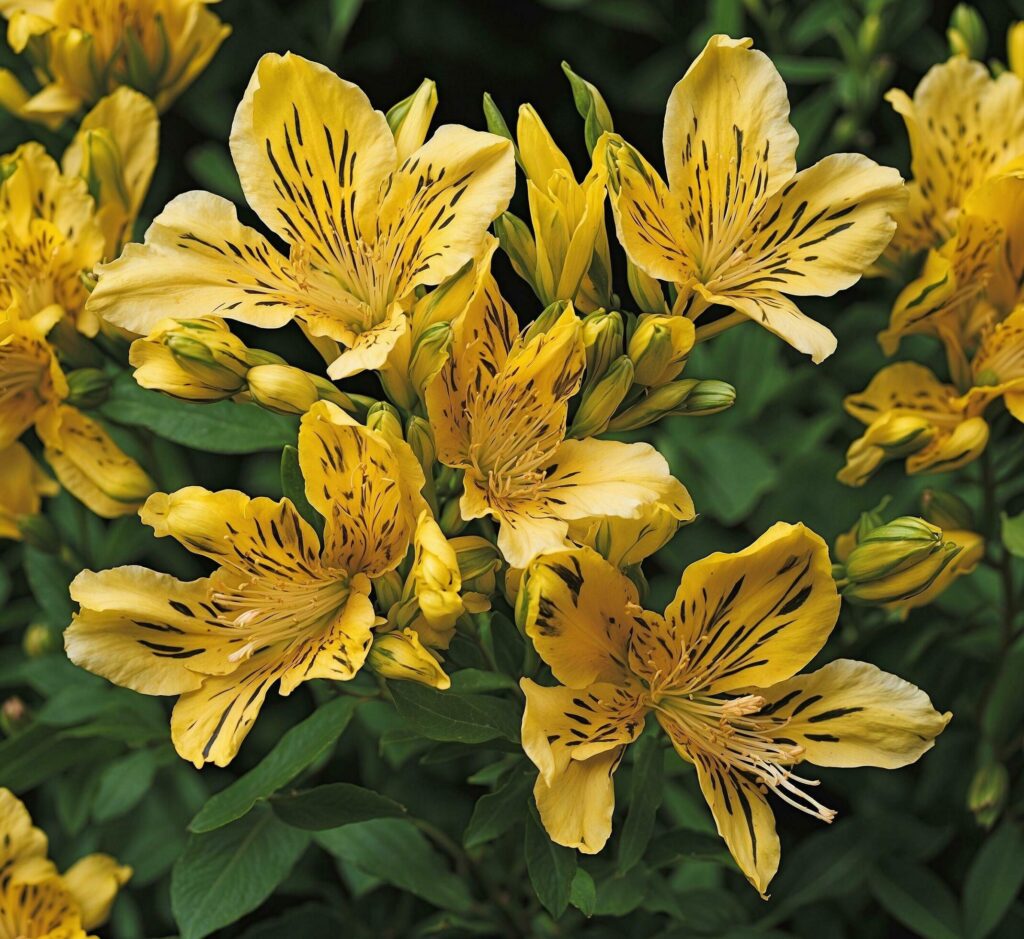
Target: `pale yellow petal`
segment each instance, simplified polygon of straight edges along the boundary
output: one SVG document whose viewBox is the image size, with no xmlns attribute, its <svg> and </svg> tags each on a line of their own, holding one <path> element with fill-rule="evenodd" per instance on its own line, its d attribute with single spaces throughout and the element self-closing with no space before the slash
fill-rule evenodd
<svg viewBox="0 0 1024 939">
<path fill-rule="evenodd" d="M 78 902 L 83 928 L 91 930 L 105 923 L 118 892 L 132 876 L 132 868 L 119 864 L 113 857 L 103 854 L 92 854 L 76 862 L 62 875 L 64 884 Z"/>
</svg>

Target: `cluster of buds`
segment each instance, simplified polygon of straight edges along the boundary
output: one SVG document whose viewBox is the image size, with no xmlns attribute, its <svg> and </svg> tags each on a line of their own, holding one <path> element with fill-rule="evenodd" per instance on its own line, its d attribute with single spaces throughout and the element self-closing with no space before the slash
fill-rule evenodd
<svg viewBox="0 0 1024 939">
<path fill-rule="evenodd" d="M 708 415 L 727 409 L 735 402 L 735 389 L 727 383 L 715 380 L 679 379 L 695 341 L 693 322 L 682 316 L 657 313 L 634 315 L 596 310 L 583 319 L 583 333 L 587 359 L 586 378 L 570 430 L 571 436 L 584 437 L 607 432 L 629 431 L 647 426 L 669 415 Z"/>
<path fill-rule="evenodd" d="M 363 399 L 342 393 L 327 379 L 287 364 L 281 357 L 266 351 L 247 347 L 219 318 L 209 316 L 191 320 L 166 320 L 151 334 L 132 343 L 129 357 L 138 385 L 191 401 L 216 401 L 230 398 L 239 401 L 252 401 L 268 409 L 281 413 L 303 414 L 318 400 L 329 400 L 352 413 L 365 410 Z"/>
<path fill-rule="evenodd" d="M 845 597 L 852 602 L 882 606 L 899 605 L 928 590 L 943 571 L 960 551 L 960 547 L 943 539 L 943 530 L 921 518 L 905 516 L 881 524 L 876 511 L 862 514 L 855 535 L 855 545 L 834 572 Z"/>
</svg>

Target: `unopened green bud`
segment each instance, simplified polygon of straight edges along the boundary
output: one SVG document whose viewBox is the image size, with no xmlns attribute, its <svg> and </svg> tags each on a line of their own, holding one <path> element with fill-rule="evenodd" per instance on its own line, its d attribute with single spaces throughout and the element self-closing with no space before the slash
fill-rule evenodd
<svg viewBox="0 0 1024 939">
<path fill-rule="evenodd" d="M 467 535 L 450 539 L 450 545 L 455 552 L 464 589 L 481 589 L 477 587 L 470 587 L 472 583 L 480 578 L 491 575 L 501 567 L 501 556 L 496 546 L 485 538 L 473 535 Z"/>
<path fill-rule="evenodd" d="M 23 650 L 29 658 L 37 658 L 56 651 L 59 645 L 53 632 L 45 623 L 34 623 L 27 628 L 23 636 L 22 644 Z"/>
<path fill-rule="evenodd" d="M 694 345 L 695 333 L 693 322 L 685 317 L 665 314 L 646 314 L 640 317 L 628 344 L 628 354 L 634 366 L 634 380 L 639 384 L 650 387 L 660 387 L 675 379 L 683 369 L 687 358 Z"/>
<path fill-rule="evenodd" d="M 972 531 L 976 528 L 974 513 L 964 500 L 952 493 L 943 490 L 927 489 L 921 495 L 922 516 L 929 522 L 944 530 L 952 531 L 961 530 Z"/>
<path fill-rule="evenodd" d="M 561 66 L 570 83 L 575 105 L 579 114 L 584 120 L 584 130 L 585 142 L 589 153 L 593 152 L 595 146 L 602 133 L 614 130 L 611 114 L 603 97 L 596 86 L 577 75 L 564 60 Z"/>
<path fill-rule="evenodd" d="M 946 34 L 952 55 L 961 54 L 976 60 L 983 60 L 986 53 L 988 41 L 987 29 L 981 16 L 977 10 L 968 4 L 960 3 L 953 9 Z"/>
<path fill-rule="evenodd" d="M 881 33 L 882 23 L 880 16 L 876 13 L 870 13 L 865 16 L 860 25 L 857 38 L 860 51 L 864 57 L 871 57 L 875 53 Z"/>
<path fill-rule="evenodd" d="M 291 366 L 271 364 L 257 366 L 249 370 L 246 375 L 248 393 L 255 402 L 268 409 L 287 414 L 304 414 L 319 398 L 318 390 L 310 375 L 302 370 Z"/>
<path fill-rule="evenodd" d="M 627 259 L 627 281 L 630 292 L 640 311 L 644 313 L 663 314 L 667 312 L 667 307 L 664 294 L 660 283 Z"/>
<path fill-rule="evenodd" d="M 614 418 L 607 427 L 609 431 L 618 432 L 636 429 L 646 426 L 670 414 L 701 415 L 715 413 L 731 406 L 735 399 L 735 390 L 727 383 L 714 380 L 687 379 L 668 383 L 653 390 L 644 398 Z"/>
<path fill-rule="evenodd" d="M 48 554 L 58 554 L 62 547 L 62 539 L 52 522 L 45 515 L 25 515 L 17 517 L 17 524 L 20 535 L 24 543 Z"/>
<path fill-rule="evenodd" d="M 423 144 L 437 103 L 436 85 L 431 79 L 425 79 L 415 92 L 395 105 L 387 111 L 386 118 L 394 137 L 400 163 Z"/>
<path fill-rule="evenodd" d="M 402 576 L 396 571 L 390 571 L 379 577 L 373 579 L 373 586 L 375 607 L 386 615 L 391 608 L 402 599 L 404 584 Z"/>
<path fill-rule="evenodd" d="M 523 334 L 523 342 L 526 343 L 551 329 L 564 313 L 569 304 L 563 301 L 556 301 L 546 306 L 541 313 L 529 326 Z"/>
<path fill-rule="evenodd" d="M 460 500 L 457 496 L 448 500 L 443 506 L 440 515 L 437 520 L 442 531 L 448 538 L 459 534 L 465 527 L 466 523 L 461 514 Z"/>
<path fill-rule="evenodd" d="M 360 396 L 352 396 L 341 391 L 328 379 L 314 373 L 306 373 L 316 389 L 319 400 L 331 401 L 350 414 L 358 414 L 365 411 L 366 407 L 361 405 L 357 399 Z"/>
<path fill-rule="evenodd" d="M 622 355 L 608 369 L 603 377 L 590 387 L 583 395 L 569 431 L 569 436 L 579 438 L 595 436 L 605 431 L 633 384 L 634 367 L 628 356 Z"/>
<path fill-rule="evenodd" d="M 603 377 L 613 361 L 623 354 L 624 326 L 621 314 L 616 311 L 595 310 L 582 319 L 582 330 L 587 362 L 586 369 L 587 383 L 591 384 Z"/>
<path fill-rule="evenodd" d="M 989 761 L 978 767 L 970 784 L 967 795 L 967 806 L 974 816 L 978 824 L 987 829 L 991 828 L 999 818 L 1005 806 L 1010 786 L 1010 779 L 1008 770 L 1001 762 Z"/>
<path fill-rule="evenodd" d="M 367 411 L 366 426 L 370 429 L 392 440 L 403 440 L 404 436 L 400 414 L 393 406 L 386 402 L 377 402 Z"/>
<path fill-rule="evenodd" d="M 429 422 L 418 416 L 412 416 L 406 424 L 406 439 L 422 467 L 427 478 L 431 479 L 436 460 L 436 451 L 433 436 Z"/>
<path fill-rule="evenodd" d="M 941 530 L 919 518 L 901 517 L 883 525 L 866 535 L 851 552 L 846 561 L 843 595 L 852 601 L 878 605 L 902 602 L 924 592 L 962 549 L 952 542 L 944 542 Z"/>
<path fill-rule="evenodd" d="M 732 407 L 736 399 L 736 389 L 727 382 L 711 379 L 699 380 L 686 398 L 683 407 L 677 413 L 696 416 L 705 416 L 717 413 Z"/>
<path fill-rule="evenodd" d="M 525 222 L 510 212 L 505 212 L 494 221 L 494 231 L 498 238 L 501 249 L 506 253 L 517 275 L 529 284 L 533 290 L 537 292 L 535 277 L 537 258 L 536 244 L 533 235 Z"/>
<path fill-rule="evenodd" d="M 437 658 L 422 643 L 416 629 L 400 628 L 376 635 L 366 661 L 372 670 L 385 678 L 415 681 L 440 690 L 448 689 L 451 684 L 450 678 L 443 670 Z"/>
<path fill-rule="evenodd" d="M 101 206 L 117 202 L 126 213 L 132 209 L 132 201 L 126 183 L 120 150 L 110 131 L 105 128 L 93 128 L 83 132 L 81 176 L 85 179 L 90 193 L 97 204 Z"/>
<path fill-rule="evenodd" d="M 454 334 L 451 324 L 447 322 L 439 322 L 430 326 L 419 336 L 414 345 L 410 361 L 409 373 L 410 381 L 421 397 L 429 385 L 445 365 L 451 349 Z"/>
<path fill-rule="evenodd" d="M 67 374 L 68 390 L 67 403 L 81 409 L 89 409 L 97 407 L 107 400 L 111 383 L 111 377 L 102 370 L 95 368 L 80 368 Z"/>
</svg>

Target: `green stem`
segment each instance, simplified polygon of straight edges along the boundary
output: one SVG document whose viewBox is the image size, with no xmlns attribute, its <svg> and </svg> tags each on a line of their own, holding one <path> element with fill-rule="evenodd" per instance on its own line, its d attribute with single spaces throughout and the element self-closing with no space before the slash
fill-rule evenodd
<svg viewBox="0 0 1024 939">
<path fill-rule="evenodd" d="M 734 311 L 709 324 L 697 327 L 695 341 L 698 343 L 706 341 L 742 323 L 749 321 L 749 318 L 740 312 Z"/>
</svg>

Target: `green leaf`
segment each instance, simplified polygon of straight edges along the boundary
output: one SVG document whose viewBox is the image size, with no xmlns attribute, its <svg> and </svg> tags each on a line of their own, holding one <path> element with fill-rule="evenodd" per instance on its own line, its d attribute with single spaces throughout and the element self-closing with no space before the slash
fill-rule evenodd
<svg viewBox="0 0 1024 939">
<path fill-rule="evenodd" d="M 531 805 L 527 820 L 524 844 L 525 860 L 530 881 L 537 896 L 544 908 L 556 919 L 561 916 L 569 905 L 573 883 L 577 868 L 577 857 L 576 852 L 551 841 L 540 820 L 535 806 Z"/>
<path fill-rule="evenodd" d="M 463 843 L 467 849 L 475 848 L 494 840 L 522 820 L 526 813 L 529 797 L 536 773 L 517 769 L 510 773 L 503 783 L 493 792 L 483 796 L 475 804 L 472 815 L 463 835 Z"/>
<path fill-rule="evenodd" d="M 188 825 L 192 832 L 207 832 L 232 822 L 248 813 L 256 803 L 268 797 L 290 782 L 304 769 L 319 758 L 333 746 L 350 721 L 360 700 L 350 697 L 339 697 L 321 706 L 311 715 L 286 733 L 267 756 L 254 768 L 208 801 Z"/>
<path fill-rule="evenodd" d="M 72 739 L 68 732 L 55 732 L 53 728 L 40 724 L 36 724 L 0 743 L 0 787 L 8 788 L 17 793 L 28 790 L 79 764 L 109 759 L 118 753 L 120 748 L 112 742 L 93 739 Z"/>
<path fill-rule="evenodd" d="M 597 900 L 597 888 L 592 876 L 583 868 L 577 867 L 571 884 L 570 895 L 570 903 L 587 917 L 590 918 L 594 913 Z"/>
<path fill-rule="evenodd" d="M 350 863 L 366 874 L 405 890 L 438 907 L 459 912 L 467 912 L 474 904 L 465 883 L 448 869 L 446 861 L 410 821 L 396 819 L 380 819 L 351 825 L 318 834 L 315 840 L 330 853 Z"/>
<path fill-rule="evenodd" d="M 515 742 L 519 739 L 520 714 L 518 708 L 508 700 L 482 695 L 461 695 L 450 692 L 439 692 L 417 683 L 396 681 L 389 685 L 397 710 L 411 732 L 431 740 L 466 743 L 481 743 L 500 738 Z"/>
<path fill-rule="evenodd" d="M 41 608 L 48 624 L 52 628 L 61 632 L 70 624 L 74 608 L 68 587 L 76 572 L 66 563 L 54 555 L 49 554 L 28 545 L 24 551 L 24 571 L 33 595 Z"/>
<path fill-rule="evenodd" d="M 197 450 L 223 454 L 239 454 L 275 450 L 295 442 L 297 435 L 297 418 L 268 411 L 254 404 L 226 401 L 203 403 L 180 401 L 159 392 L 140 388 L 130 374 L 122 374 L 113 383 L 109 398 L 98 411 L 114 423 L 145 428 L 160 437 Z"/>
<path fill-rule="evenodd" d="M 1001 528 L 1002 540 L 1006 550 L 1016 557 L 1024 557 L 1024 511 L 1016 516 L 1010 517 L 1007 513 L 1002 513 L 1001 520 Z"/>
<path fill-rule="evenodd" d="M 315 831 L 331 829 L 376 818 L 401 817 L 407 813 L 405 807 L 394 801 L 371 790 L 349 783 L 331 783 L 304 791 L 272 797 L 270 803 L 275 813 L 281 820 L 294 827 Z"/>
<path fill-rule="evenodd" d="M 183 853 L 173 867 L 171 879 L 171 901 L 174 918 L 180 929 L 181 939 L 200 939 L 231 923 L 260 906 L 288 874 L 309 842 L 308 834 L 289 827 L 278 819 L 268 807 L 262 806 L 219 831 L 191 835 Z"/>
<path fill-rule="evenodd" d="M 870 877 L 871 888 L 878 901 L 894 918 L 923 939 L 960 939 L 960 916 L 956 901 L 949 889 L 938 877 L 926 868 L 903 861 L 882 864 Z"/>
<path fill-rule="evenodd" d="M 687 828 L 678 828 L 660 835 L 652 841 L 645 852 L 647 864 L 652 867 L 676 866 L 680 860 L 691 859 L 715 861 L 732 866 L 731 858 L 721 838 L 717 836 Z"/>
<path fill-rule="evenodd" d="M 657 813 L 663 794 L 663 763 L 662 736 L 660 732 L 650 732 L 643 735 L 631 749 L 634 755 L 629 801 L 629 810 L 620 837 L 617 867 L 619 874 L 625 874 L 642 859 L 653 832 Z"/>
<path fill-rule="evenodd" d="M 298 449 L 294 446 L 290 445 L 283 447 L 280 466 L 282 494 L 291 501 L 301 515 L 317 532 L 322 539 L 324 527 L 324 519 L 314 508 L 308 500 L 305 490 L 305 482 L 298 459 Z"/>
<path fill-rule="evenodd" d="M 185 165 L 188 171 L 204 188 L 238 204 L 245 205 L 245 197 L 234 166 L 227 148 L 224 144 L 214 141 L 207 141 L 190 149 L 185 156 Z"/>
<path fill-rule="evenodd" d="M 967 871 L 963 895 L 964 933 L 969 939 L 984 939 L 1001 923 L 1024 883 L 1024 837 L 1018 824 L 1005 823 L 984 842 Z"/>
<path fill-rule="evenodd" d="M 101 823 L 123 815 L 135 807 L 151 787 L 159 764 L 157 753 L 151 749 L 144 749 L 129 754 L 110 763 L 105 767 L 100 777 L 98 789 L 93 801 L 93 819 Z"/>
</svg>

